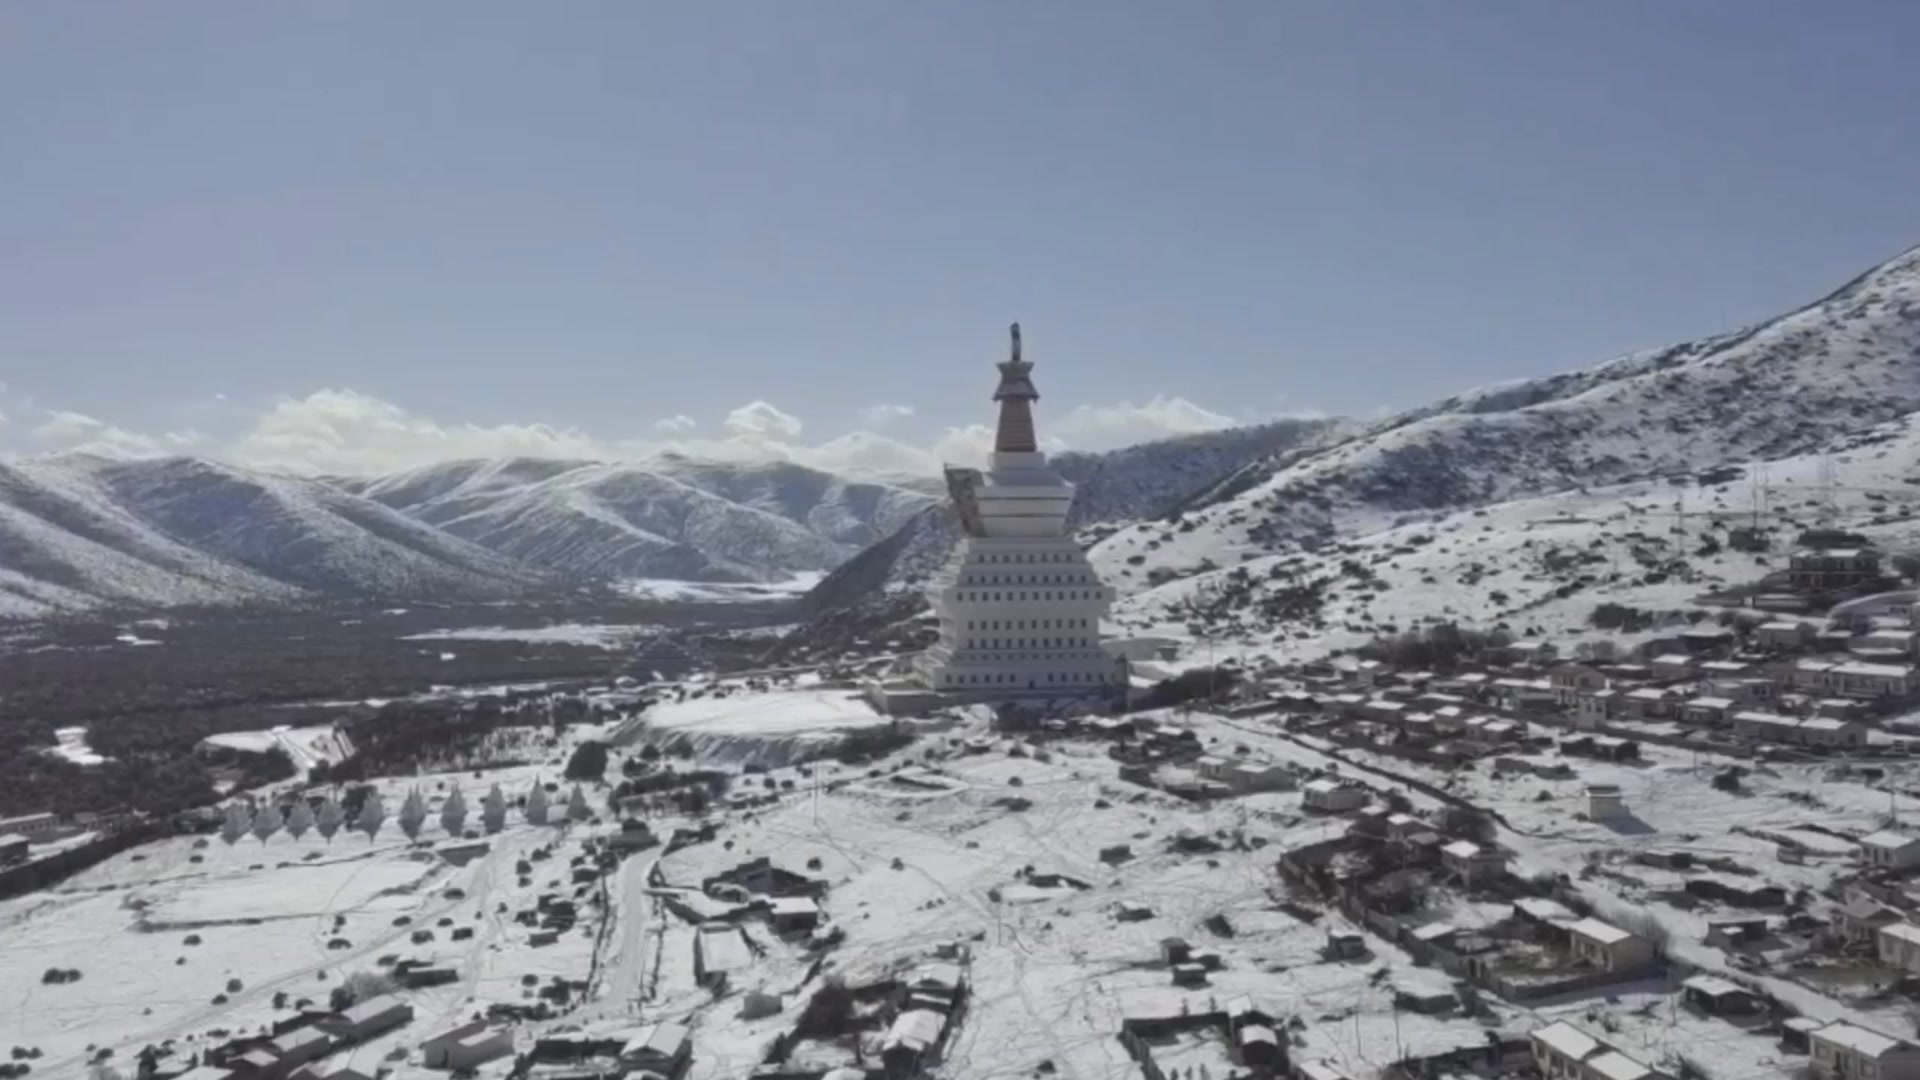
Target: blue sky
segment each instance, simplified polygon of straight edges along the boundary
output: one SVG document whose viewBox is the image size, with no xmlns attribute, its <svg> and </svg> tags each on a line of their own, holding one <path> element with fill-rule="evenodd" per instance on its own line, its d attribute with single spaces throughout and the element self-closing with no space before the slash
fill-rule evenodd
<svg viewBox="0 0 1920 1080">
<path fill-rule="evenodd" d="M 288 467 L 368 469 L 469 452 L 617 453 L 671 439 L 812 448 L 850 432 L 875 432 L 841 451 L 956 450 L 983 419 L 1007 320 L 1021 319 L 1055 436 L 1082 447 L 1297 410 L 1360 415 L 1715 331 L 1806 301 L 1920 240 L 1919 4 L 1676 2 L 974 3 L 825 2 L 496 4 L 469 3 L 12 4 L 0 12 L 0 446 L 30 450 L 88 443 L 178 447 Z"/>
</svg>

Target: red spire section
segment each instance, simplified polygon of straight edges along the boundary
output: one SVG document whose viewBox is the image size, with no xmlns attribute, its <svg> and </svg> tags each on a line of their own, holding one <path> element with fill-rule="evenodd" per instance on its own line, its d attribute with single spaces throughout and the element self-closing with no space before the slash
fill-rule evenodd
<svg viewBox="0 0 1920 1080">
<path fill-rule="evenodd" d="M 1000 404 L 994 449 L 996 453 L 1029 453 L 1038 451 L 1031 405 L 1039 396 L 1029 377 L 1033 364 L 1021 360 L 1021 340 L 1019 324 L 1011 325 L 1011 350 L 1010 359 L 997 365 L 1002 377 L 992 399 Z"/>
</svg>

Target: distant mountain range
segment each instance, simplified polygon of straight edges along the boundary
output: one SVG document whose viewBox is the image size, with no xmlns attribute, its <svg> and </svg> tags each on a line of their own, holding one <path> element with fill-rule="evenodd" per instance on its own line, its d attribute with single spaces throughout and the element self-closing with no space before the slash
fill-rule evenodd
<svg viewBox="0 0 1920 1080">
<path fill-rule="evenodd" d="M 37 618 L 87 610 L 306 605 L 340 602 L 467 602 L 528 599 L 617 581 L 644 578 L 715 582 L 765 582 L 834 568 L 940 517 L 937 479 L 880 482 L 849 478 L 789 463 L 724 463 L 669 456 L 639 464 L 518 458 L 453 461 L 372 478 L 308 479 L 259 472 L 193 458 L 129 460 L 69 454 L 0 465 L 0 618 Z M 1062 455 L 1062 467 L 1086 483 L 1082 521 L 1108 521 L 1157 510 L 1273 446 L 1280 430 L 1327 428 L 1317 420 L 1225 432 L 1103 454 Z"/>
</svg>

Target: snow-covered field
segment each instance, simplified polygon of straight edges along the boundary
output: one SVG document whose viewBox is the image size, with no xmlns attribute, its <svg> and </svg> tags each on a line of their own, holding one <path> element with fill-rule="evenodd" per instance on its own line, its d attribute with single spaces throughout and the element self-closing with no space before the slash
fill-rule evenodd
<svg viewBox="0 0 1920 1080">
<path fill-rule="evenodd" d="M 302 727 L 280 726 L 264 730 L 228 732 L 208 736 L 201 741 L 206 745 L 249 753 L 263 754 L 277 748 L 284 751 L 297 769 L 304 773 L 322 762 L 340 762 L 353 753 L 352 742 L 345 732 L 330 724 Z"/>
<path fill-rule="evenodd" d="M 634 598 L 664 601 L 744 602 L 797 597 L 814 587 L 826 575 L 822 570 L 794 574 L 780 581 L 760 583 L 717 583 L 664 579 L 627 579 L 613 583 L 619 591 Z"/>
<path fill-rule="evenodd" d="M 399 639 L 406 641 L 491 641 L 575 645 L 613 650 L 625 648 L 636 639 L 660 632 L 661 628 L 642 624 L 611 625 L 605 624 L 572 623 L 533 627 L 481 626 L 443 629 L 407 635 Z"/>
<path fill-rule="evenodd" d="M 712 695 L 656 704 L 643 717 L 649 729 L 676 734 L 781 738 L 826 734 L 887 723 L 856 691 L 840 689 L 798 689 L 758 692 L 745 691 L 724 696 Z"/>
</svg>

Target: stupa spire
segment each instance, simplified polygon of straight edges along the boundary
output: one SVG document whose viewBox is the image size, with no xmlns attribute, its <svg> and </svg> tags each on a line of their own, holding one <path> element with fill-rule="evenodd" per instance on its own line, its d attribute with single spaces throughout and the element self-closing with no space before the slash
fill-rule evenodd
<svg viewBox="0 0 1920 1080">
<path fill-rule="evenodd" d="M 999 410 L 994 449 L 996 453 L 1030 453 L 1038 450 L 1031 403 L 1040 397 L 1030 378 L 1032 364 L 1021 359 L 1021 334 L 1018 322 L 1010 326 L 1010 358 L 998 365 L 1000 381 L 992 399 L 999 404 Z"/>
</svg>

